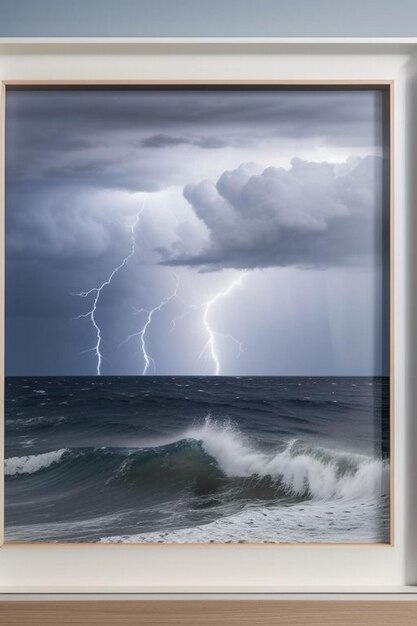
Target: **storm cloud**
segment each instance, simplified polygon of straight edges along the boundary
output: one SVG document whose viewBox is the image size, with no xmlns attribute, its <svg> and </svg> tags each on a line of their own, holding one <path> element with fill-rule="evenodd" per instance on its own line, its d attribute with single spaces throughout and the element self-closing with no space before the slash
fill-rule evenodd
<svg viewBox="0 0 417 626">
<path fill-rule="evenodd" d="M 197 254 L 169 256 L 169 251 L 163 251 L 167 257 L 162 263 L 170 265 L 200 266 L 205 269 L 220 269 L 225 267 L 249 269 L 276 266 L 322 267 L 354 264 L 377 256 L 378 250 L 370 250 L 370 243 L 374 238 L 375 229 L 382 226 L 383 206 L 382 183 L 382 158 L 368 157 L 360 159 L 351 159 L 343 164 L 309 162 L 294 158 L 289 169 L 270 167 L 263 170 L 253 164 L 242 165 L 234 170 L 224 172 L 215 184 L 208 180 L 184 187 L 184 195 L 191 205 L 196 215 L 209 230 L 209 244 Z"/>
<path fill-rule="evenodd" d="M 299 146 L 317 145 L 342 146 L 358 149 L 373 146 L 375 150 L 382 145 L 381 120 L 382 93 L 377 90 L 349 91 L 296 89 L 292 90 L 270 89 L 148 89 L 139 87 L 133 90 L 55 90 L 47 89 L 8 90 L 6 106 L 7 126 L 7 182 L 20 185 L 24 181 L 67 186 L 152 192 L 161 190 L 171 185 L 182 185 L 192 176 L 194 163 L 200 159 L 202 150 L 237 149 L 245 146 L 247 155 L 264 145 L 278 153 L 283 147 L 299 153 Z"/>
<path fill-rule="evenodd" d="M 218 149 L 227 146 L 227 142 L 219 138 L 213 137 L 204 137 L 192 139 L 185 137 L 181 137 L 164 134 L 160 134 L 156 135 L 153 135 L 144 139 L 141 144 L 143 147 L 152 148 L 168 148 L 180 145 L 194 145 L 204 149 Z"/>
<path fill-rule="evenodd" d="M 178 296 L 155 317 L 146 339 L 158 374 L 211 375 L 213 365 L 208 353 L 198 357 L 207 341 L 201 305 L 236 278 L 240 269 L 249 269 L 242 288 L 223 300 L 211 311 L 211 321 L 218 336 L 224 375 L 369 374 L 386 370 L 388 361 L 382 340 L 386 273 L 379 260 L 389 252 L 383 222 L 388 215 L 387 195 L 383 188 L 384 125 L 387 100 L 382 89 L 249 87 L 140 87 L 128 88 L 7 88 L 6 101 L 6 364 L 7 374 L 95 375 L 94 329 L 84 316 L 92 301 L 72 295 L 100 286 L 131 250 L 134 229 L 136 252 L 103 293 L 97 315 L 103 338 L 103 374 L 141 374 L 144 365 L 135 342 L 122 342 L 144 322 L 134 311 L 152 309 L 175 288 L 176 275 L 181 280 Z M 230 332 L 243 343 L 244 351 L 238 355 L 235 344 L 227 339 Z M 172 333 L 172 319 L 178 320 Z"/>
</svg>

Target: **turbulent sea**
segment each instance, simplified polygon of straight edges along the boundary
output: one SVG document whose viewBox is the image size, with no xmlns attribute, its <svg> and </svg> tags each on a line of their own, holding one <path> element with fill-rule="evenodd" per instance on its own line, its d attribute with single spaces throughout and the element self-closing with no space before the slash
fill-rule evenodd
<svg viewBox="0 0 417 626">
<path fill-rule="evenodd" d="M 6 378 L 5 542 L 192 542 L 254 542 L 389 542 L 389 381 L 385 377 L 102 377 L 10 377 Z"/>
</svg>

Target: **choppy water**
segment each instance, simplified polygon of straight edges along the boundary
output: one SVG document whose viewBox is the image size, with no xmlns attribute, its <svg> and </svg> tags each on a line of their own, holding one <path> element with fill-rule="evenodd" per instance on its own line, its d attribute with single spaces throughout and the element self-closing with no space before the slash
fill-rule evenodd
<svg viewBox="0 0 417 626">
<path fill-rule="evenodd" d="M 387 378 L 241 377 L 90 377 L 14 378 L 6 379 L 6 458 L 5 521 L 6 541 L 113 542 L 388 542 L 389 536 L 389 387 Z"/>
</svg>

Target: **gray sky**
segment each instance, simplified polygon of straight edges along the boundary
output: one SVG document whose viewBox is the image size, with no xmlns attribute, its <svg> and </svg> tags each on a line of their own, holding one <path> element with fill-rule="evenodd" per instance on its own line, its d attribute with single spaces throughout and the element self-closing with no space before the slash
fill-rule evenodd
<svg viewBox="0 0 417 626">
<path fill-rule="evenodd" d="M 102 374 L 295 375 L 370 375 L 388 372 L 388 332 L 384 312 L 387 306 L 387 240 L 388 194 L 383 192 L 383 92 L 376 90 L 100 90 L 24 90 L 8 90 L 6 108 L 6 370 L 8 375 L 94 375 L 99 369 Z M 95 349 L 99 328 L 101 364 Z M 104 285 L 102 289 L 81 297 L 76 295 Z"/>
</svg>

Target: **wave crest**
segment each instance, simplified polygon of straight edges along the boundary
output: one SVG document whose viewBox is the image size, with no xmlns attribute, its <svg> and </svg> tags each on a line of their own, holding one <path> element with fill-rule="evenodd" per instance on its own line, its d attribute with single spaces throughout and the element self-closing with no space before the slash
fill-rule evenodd
<svg viewBox="0 0 417 626">
<path fill-rule="evenodd" d="M 32 474 L 38 471 L 46 468 L 60 461 L 65 454 L 71 452 L 67 449 L 63 448 L 58 450 L 35 455 L 31 455 L 19 457 L 11 457 L 5 460 L 4 469 L 5 476 L 12 476 L 20 474 Z"/>
<path fill-rule="evenodd" d="M 190 428 L 168 443 L 161 441 L 160 445 L 131 448 L 82 448 L 70 450 L 65 448 L 37 455 L 10 458 L 5 460 L 5 475 L 10 476 L 34 473 L 54 465 L 62 466 L 62 470 L 71 475 L 76 464 L 79 479 L 89 481 L 94 477 L 106 483 L 123 483 L 129 488 L 148 488 L 152 491 L 165 488 L 182 489 L 192 486 L 205 492 L 232 487 L 237 497 L 247 498 L 248 489 L 260 499 L 290 498 L 319 500 L 346 499 L 358 499 L 389 494 L 389 460 L 319 447 L 297 439 L 292 440 L 279 450 L 267 451 L 259 448 L 230 423 L 220 423 L 207 419 L 204 423 Z"/>
<path fill-rule="evenodd" d="M 185 436 L 200 441 L 205 452 L 215 459 L 222 471 L 229 477 L 269 477 L 280 482 L 280 486 L 290 495 L 310 497 L 316 499 L 349 498 L 358 498 L 370 495 L 386 495 L 389 490 L 389 463 L 385 460 L 313 446 L 298 440 L 291 440 L 283 451 L 268 453 L 253 448 L 240 432 L 230 423 L 218 424 L 209 419 L 203 425 L 189 429 Z"/>
</svg>

